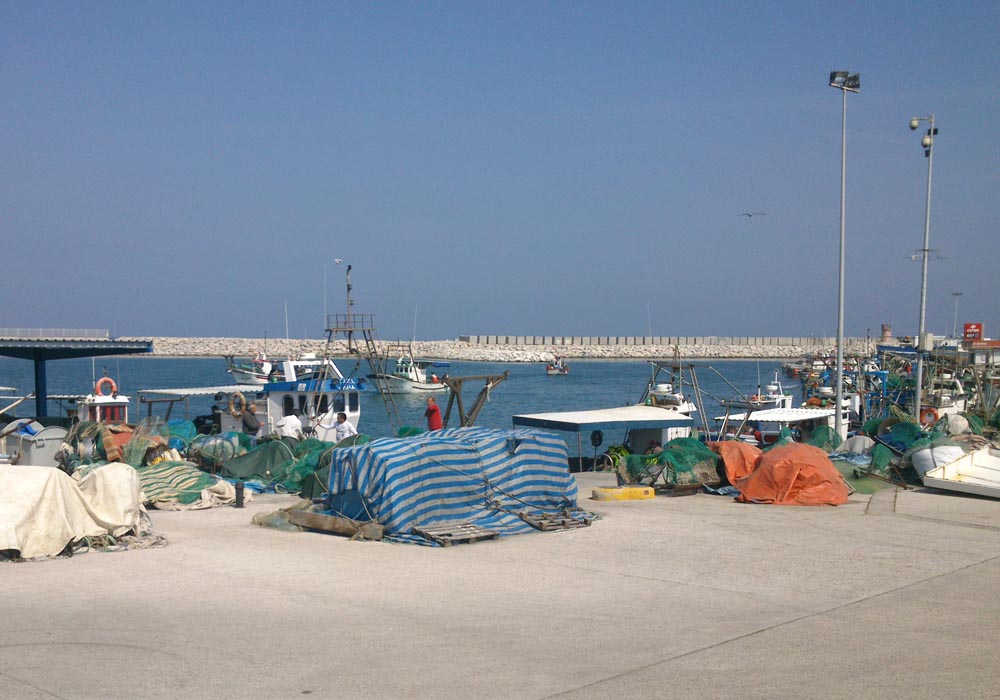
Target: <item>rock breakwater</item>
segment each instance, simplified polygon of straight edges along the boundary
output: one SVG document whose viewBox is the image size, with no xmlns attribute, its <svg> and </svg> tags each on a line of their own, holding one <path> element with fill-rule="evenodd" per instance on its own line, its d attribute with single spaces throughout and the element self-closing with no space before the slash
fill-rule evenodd
<svg viewBox="0 0 1000 700">
<path fill-rule="evenodd" d="M 754 344 L 706 343 L 593 345 L 532 345 L 471 343 L 460 339 L 443 341 L 417 341 L 413 343 L 414 355 L 421 358 L 463 361 L 496 362 L 549 362 L 557 355 L 567 359 L 590 359 L 599 360 L 672 358 L 676 352 L 685 360 L 790 359 L 816 353 L 832 353 L 836 351 L 835 343 L 828 339 L 818 339 L 814 342 L 783 345 L 764 342 Z M 341 339 L 328 345 L 325 340 L 252 339 L 248 338 L 198 338 L 155 337 L 151 338 L 119 338 L 119 340 L 152 340 L 155 357 L 218 357 L 225 356 L 250 357 L 266 349 L 269 356 L 278 358 L 313 353 L 320 355 L 328 351 L 334 357 L 349 357 L 346 341 Z M 859 354 L 872 347 L 870 339 L 845 339 L 845 354 Z M 390 343 L 381 341 L 378 346 L 384 351 Z"/>
</svg>

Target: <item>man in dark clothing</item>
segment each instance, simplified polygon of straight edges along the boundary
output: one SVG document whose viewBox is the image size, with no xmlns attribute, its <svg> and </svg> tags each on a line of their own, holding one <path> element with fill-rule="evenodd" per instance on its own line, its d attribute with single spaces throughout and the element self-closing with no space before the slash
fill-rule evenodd
<svg viewBox="0 0 1000 700">
<path fill-rule="evenodd" d="M 260 429 L 261 425 L 260 421 L 256 414 L 256 406 L 253 401 L 249 401 L 247 406 L 242 415 L 242 425 L 244 433 L 251 436 L 256 437 Z"/>
</svg>

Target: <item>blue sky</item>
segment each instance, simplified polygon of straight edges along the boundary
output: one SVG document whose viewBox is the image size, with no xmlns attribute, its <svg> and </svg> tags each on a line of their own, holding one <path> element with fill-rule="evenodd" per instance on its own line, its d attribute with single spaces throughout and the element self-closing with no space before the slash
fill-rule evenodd
<svg viewBox="0 0 1000 700">
<path fill-rule="evenodd" d="M 0 326 L 110 328 L 114 335 L 285 336 L 302 337 L 322 337 L 324 299 L 331 314 L 344 308 L 344 266 L 351 263 L 355 311 L 373 313 L 382 338 L 448 339 L 462 334 L 807 336 L 836 334 L 840 188 L 841 93 L 826 85 L 831 69 L 861 72 L 862 94 L 848 96 L 845 333 L 875 335 L 885 322 L 898 334 L 915 333 L 919 312 L 920 266 L 928 166 L 909 118 L 934 113 L 940 133 L 935 143 L 926 326 L 940 335 L 951 331 L 958 291 L 959 320 L 984 322 L 988 336 L 1000 337 L 997 227 L 1000 219 L 1000 3 L 770 3 L 576 2 L 38 3 L 0 5 L 0 219 L 7 299 Z"/>
</svg>

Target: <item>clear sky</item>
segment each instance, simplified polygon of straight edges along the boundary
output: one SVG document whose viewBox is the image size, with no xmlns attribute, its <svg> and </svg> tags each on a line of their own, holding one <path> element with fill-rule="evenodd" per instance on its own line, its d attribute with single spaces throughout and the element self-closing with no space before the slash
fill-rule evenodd
<svg viewBox="0 0 1000 700">
<path fill-rule="evenodd" d="M 988 336 L 1000 337 L 1000 50 L 1000 3 L 992 2 L 274 2 L 8 2 L 0 5 L 0 228 L 4 263 L 2 327 L 108 328 L 116 335 L 284 337 L 301 337 L 322 338 L 323 310 L 344 311 L 344 268 L 351 263 L 355 311 L 374 314 L 381 338 L 450 339 L 464 334 L 805 336 L 836 335 L 842 93 L 827 85 L 830 70 L 861 72 L 862 93 L 848 96 L 845 333 L 861 337 L 888 322 L 899 336 L 917 331 L 928 163 L 909 118 L 934 113 L 940 133 L 935 142 L 926 319 L 928 331 L 950 333 L 960 292 L 958 322 L 983 321 Z"/>
</svg>

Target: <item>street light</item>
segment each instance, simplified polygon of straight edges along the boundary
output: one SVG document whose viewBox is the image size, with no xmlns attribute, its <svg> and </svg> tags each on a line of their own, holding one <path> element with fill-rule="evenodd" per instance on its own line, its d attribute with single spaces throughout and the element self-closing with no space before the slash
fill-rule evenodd
<svg viewBox="0 0 1000 700">
<path fill-rule="evenodd" d="M 846 124 L 847 92 L 860 92 L 860 74 L 846 71 L 835 71 L 830 73 L 829 86 L 840 89 L 843 97 L 842 118 L 842 159 L 840 225 L 838 304 L 837 366 L 835 432 L 842 438 L 847 437 L 842 418 L 843 394 L 843 356 L 844 334 L 844 275 L 846 179 Z"/>
<path fill-rule="evenodd" d="M 952 295 L 955 299 L 955 304 L 953 326 L 953 330 L 952 337 L 957 339 L 957 325 L 958 313 L 959 299 L 962 295 L 962 292 L 952 292 Z"/>
<path fill-rule="evenodd" d="M 933 146 L 934 138 L 938 132 L 934 125 L 934 114 L 927 116 L 912 118 L 909 123 L 910 130 L 916 130 L 922 121 L 928 122 L 929 127 L 921 140 L 921 144 L 928 162 L 928 171 L 925 215 L 924 238 L 922 253 L 922 272 L 919 319 L 917 341 L 917 366 L 914 405 L 914 414 L 919 422 L 922 394 L 924 341 L 927 275 L 929 255 L 929 241 L 933 153 Z"/>
</svg>

